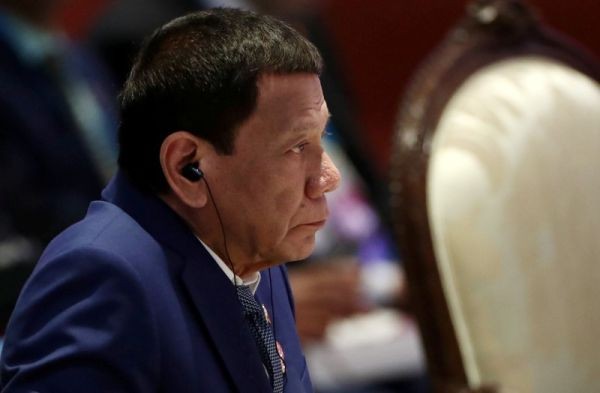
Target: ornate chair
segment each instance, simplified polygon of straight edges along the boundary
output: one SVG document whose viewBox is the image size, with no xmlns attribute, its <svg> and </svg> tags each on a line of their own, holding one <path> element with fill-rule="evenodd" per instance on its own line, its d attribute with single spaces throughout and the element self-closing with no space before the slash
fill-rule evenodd
<svg viewBox="0 0 600 393">
<path fill-rule="evenodd" d="M 482 0 L 471 3 L 466 16 L 419 70 L 400 108 L 391 176 L 393 216 L 412 291 L 412 303 L 420 325 L 434 391 L 445 392 L 495 387 L 502 392 L 600 392 L 600 171 L 600 69 L 594 59 L 574 43 L 547 28 L 521 0 Z"/>
</svg>

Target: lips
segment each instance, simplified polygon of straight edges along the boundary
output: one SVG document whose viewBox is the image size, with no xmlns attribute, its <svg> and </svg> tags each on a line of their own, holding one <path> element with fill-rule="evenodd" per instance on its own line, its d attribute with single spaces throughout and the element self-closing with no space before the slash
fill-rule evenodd
<svg viewBox="0 0 600 393">
<path fill-rule="evenodd" d="M 297 226 L 302 226 L 313 227 L 317 229 L 318 229 L 324 226 L 327 220 L 327 217 L 323 218 L 319 218 L 313 221 L 306 222 L 302 224 L 301 224 Z"/>
<path fill-rule="evenodd" d="M 326 219 L 318 221 L 317 221 L 305 224 L 304 225 L 319 227 L 319 228 L 324 226 L 326 222 Z"/>
<path fill-rule="evenodd" d="M 300 223 L 295 226 L 298 227 L 303 227 L 301 226 L 313 227 L 319 229 L 325 225 L 327 221 L 329 214 L 329 210 L 325 207 L 321 209 L 321 208 L 313 210 L 312 214 Z"/>
</svg>

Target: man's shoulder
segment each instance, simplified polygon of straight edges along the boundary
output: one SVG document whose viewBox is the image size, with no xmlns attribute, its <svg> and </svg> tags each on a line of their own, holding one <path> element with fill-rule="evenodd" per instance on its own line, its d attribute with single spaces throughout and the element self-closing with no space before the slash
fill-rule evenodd
<svg viewBox="0 0 600 393">
<path fill-rule="evenodd" d="M 118 370 L 142 386 L 134 391 L 148 391 L 157 383 L 158 353 L 157 326 L 151 287 L 139 266 L 134 265 L 117 240 L 117 235 L 133 230 L 136 226 L 111 206 L 92 206 L 85 219 L 69 228 L 51 242 L 22 291 L 7 329 L 2 368 L 2 383 L 17 386 L 37 386 L 26 391 L 38 391 L 40 387 L 67 386 L 64 376 L 76 386 L 89 378 L 98 378 L 103 384 L 114 380 L 114 375 L 103 374 L 104 371 Z M 98 208 L 102 210 L 98 216 L 93 210 Z M 158 279 L 162 279 L 160 274 L 154 274 Z M 141 372 L 148 372 L 140 379 Z M 137 366 L 131 370 L 133 362 Z"/>
<path fill-rule="evenodd" d="M 54 255 L 63 254 L 75 249 L 82 248 L 96 248 L 117 249 L 119 244 L 125 241 L 129 241 L 130 236 L 136 237 L 143 236 L 144 231 L 135 221 L 119 208 L 115 205 L 102 201 L 94 201 L 90 205 L 86 216 L 80 221 L 70 226 L 52 240 L 49 244 L 42 256 L 42 260 L 46 259 Z"/>
<path fill-rule="evenodd" d="M 24 287 L 20 297 L 20 303 L 27 304 L 33 302 L 42 294 L 49 297 L 71 292 L 70 298 L 63 301 L 77 301 L 79 294 L 86 293 L 83 289 L 78 292 L 70 289 L 81 287 L 85 282 L 86 290 L 92 291 L 85 297 L 92 297 L 101 301 L 106 293 L 126 293 L 146 298 L 150 297 L 158 288 L 169 287 L 163 284 L 172 278 L 168 271 L 171 267 L 164 248 L 155 240 L 132 218 L 117 206 L 109 202 L 97 201 L 92 203 L 85 218 L 68 228 L 51 241 L 41 257 Z M 109 291 L 102 291 L 107 287 L 113 288 Z"/>
<path fill-rule="evenodd" d="M 96 201 L 91 204 L 85 217 L 80 221 L 72 225 L 52 240 L 42 255 L 36 269 L 43 269 L 45 265 L 73 259 L 83 261 L 87 257 L 117 264 L 126 264 L 135 270 L 139 270 L 143 268 L 140 262 L 147 261 L 155 256 L 163 255 L 162 246 L 141 226 L 131 217 L 117 206 L 111 203 L 102 201 Z"/>
</svg>

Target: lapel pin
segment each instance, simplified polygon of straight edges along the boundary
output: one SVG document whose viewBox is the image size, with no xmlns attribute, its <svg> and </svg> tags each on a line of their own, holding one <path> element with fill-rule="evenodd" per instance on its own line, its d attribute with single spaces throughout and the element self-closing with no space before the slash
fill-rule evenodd
<svg viewBox="0 0 600 393">
<path fill-rule="evenodd" d="M 272 324 L 272 322 L 269 315 L 268 311 L 264 304 L 262 304 L 263 312 L 264 312 L 264 316 L 266 320 L 269 324 Z"/>
<path fill-rule="evenodd" d="M 285 355 L 282 347 L 278 340 L 277 342 L 276 340 L 276 346 L 279 357 L 280 358 L 282 373 L 284 373 L 286 372 L 285 359 Z"/>
</svg>

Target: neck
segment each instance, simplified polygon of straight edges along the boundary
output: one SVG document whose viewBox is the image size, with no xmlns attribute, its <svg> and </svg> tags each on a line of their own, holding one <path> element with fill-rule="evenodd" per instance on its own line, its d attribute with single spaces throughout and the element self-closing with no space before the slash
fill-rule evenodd
<svg viewBox="0 0 600 393">
<path fill-rule="evenodd" d="M 227 223 L 221 223 L 219 218 L 213 205 L 209 203 L 205 206 L 201 208 L 191 208 L 180 201 L 173 193 L 159 196 L 175 213 L 185 221 L 195 236 L 199 239 L 224 261 L 225 264 L 238 276 L 244 280 L 251 279 L 263 268 L 270 265 L 267 263 L 256 263 L 253 258 L 247 256 L 227 231 Z"/>
</svg>

